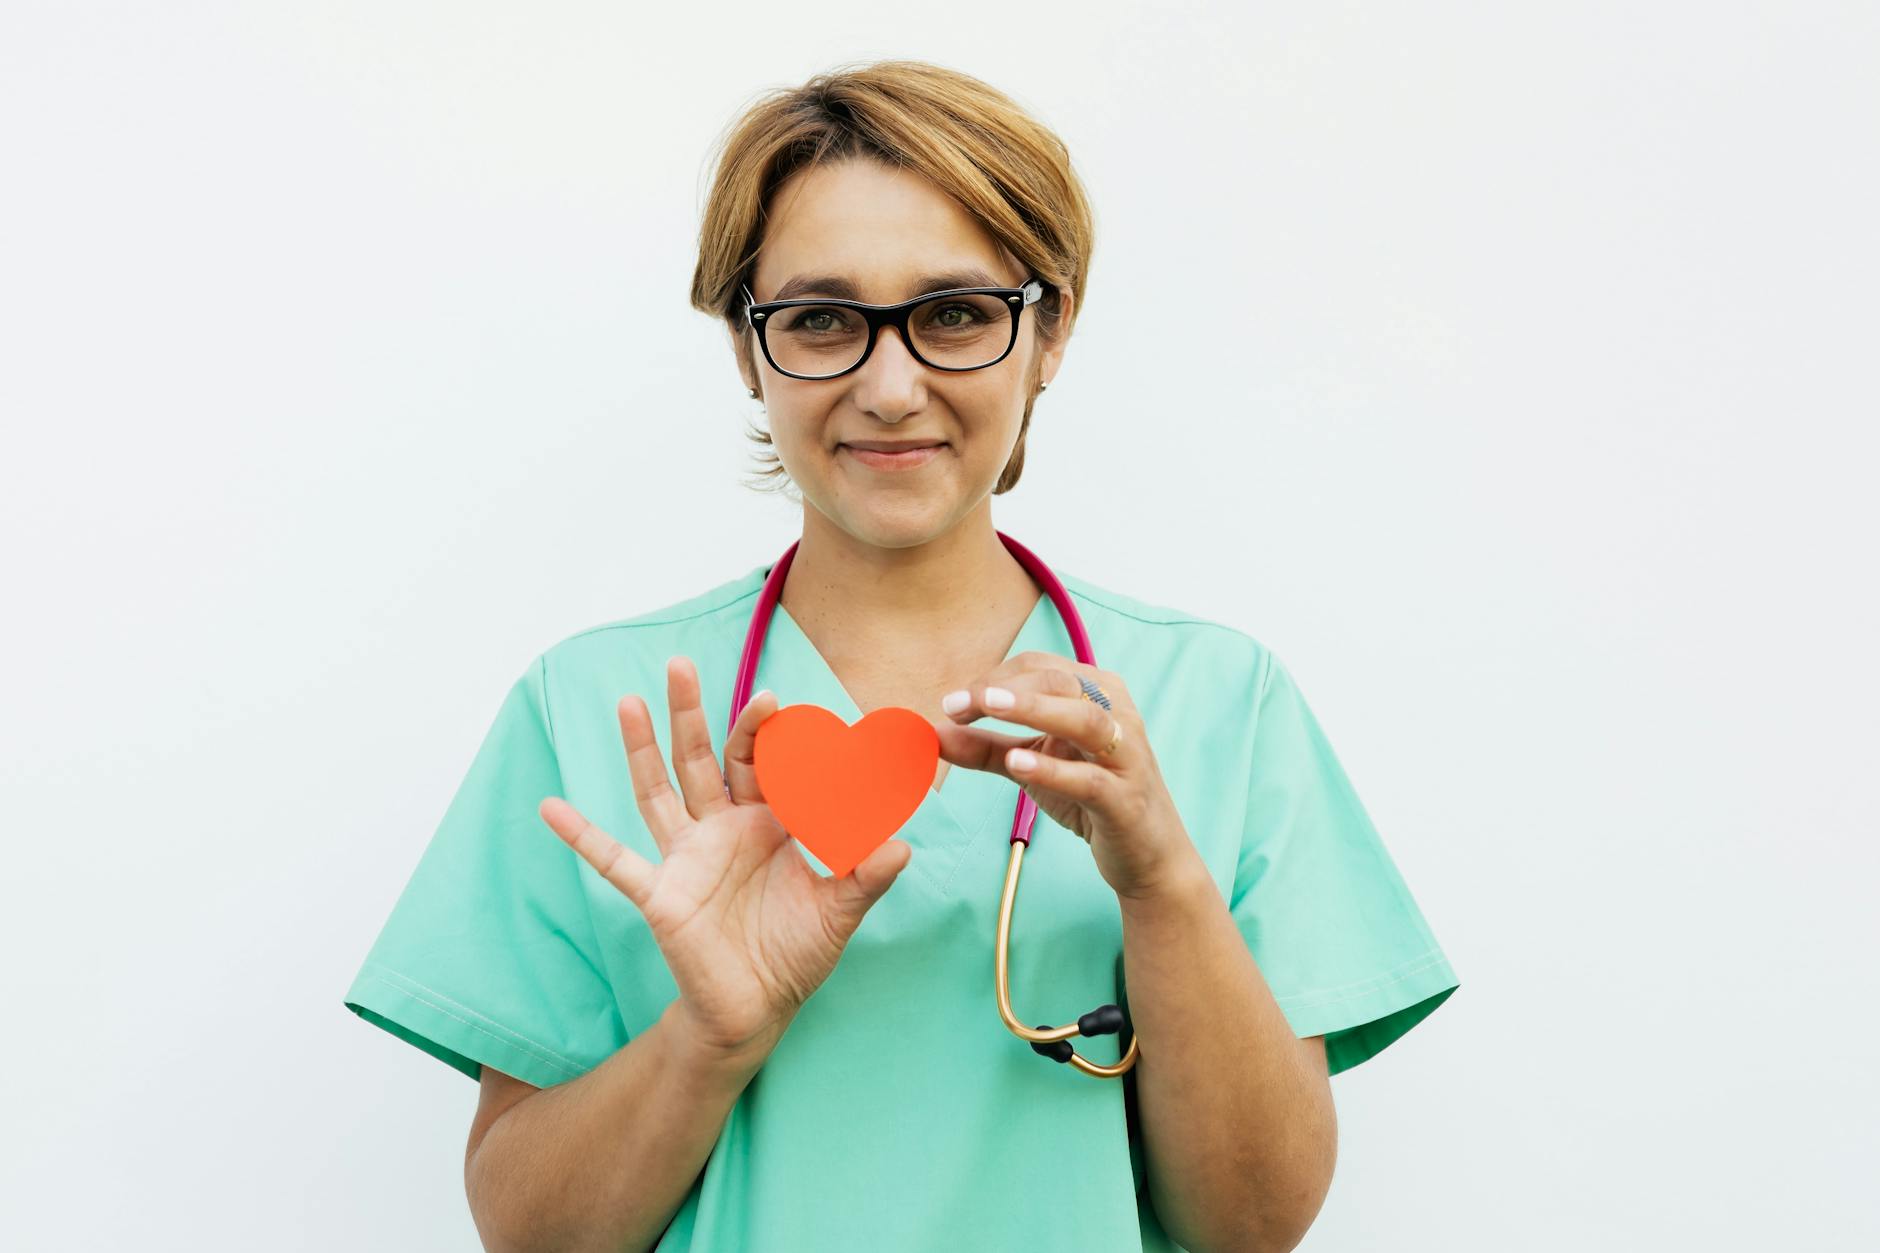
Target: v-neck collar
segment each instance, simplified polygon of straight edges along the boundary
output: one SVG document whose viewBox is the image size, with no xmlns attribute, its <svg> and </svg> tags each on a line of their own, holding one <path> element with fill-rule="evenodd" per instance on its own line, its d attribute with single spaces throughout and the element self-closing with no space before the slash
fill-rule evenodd
<svg viewBox="0 0 1880 1253">
<path fill-rule="evenodd" d="M 939 791 L 928 785 L 920 805 L 895 836 L 917 849 L 909 868 L 916 869 L 942 894 L 948 893 L 965 849 L 994 825 L 1001 834 L 1008 832 L 1019 797 L 1018 785 L 993 771 L 977 770 L 954 763 L 949 766 Z M 799 703 L 817 704 L 839 715 L 850 726 L 864 715 L 819 651 L 780 601 L 776 605 L 758 663 L 752 691 L 772 689 L 781 706 Z M 1034 649 L 1070 658 L 1076 654 L 1050 594 L 1042 591 L 1003 659 Z M 970 725 L 993 732 L 1014 735 L 1037 734 L 1036 729 L 982 715 Z M 962 685 L 974 676 L 962 676 Z"/>
</svg>

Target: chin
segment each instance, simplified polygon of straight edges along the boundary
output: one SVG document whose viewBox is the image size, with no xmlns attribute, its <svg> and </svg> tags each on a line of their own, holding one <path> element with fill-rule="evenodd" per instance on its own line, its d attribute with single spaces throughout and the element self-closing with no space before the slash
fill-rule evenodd
<svg viewBox="0 0 1880 1253">
<path fill-rule="evenodd" d="M 949 524 L 947 511 L 939 507 L 940 501 L 902 501 L 880 508 L 872 507 L 871 502 L 851 501 L 847 514 L 851 534 L 879 547 L 893 548 L 912 547 L 925 543 L 943 533 Z"/>
</svg>

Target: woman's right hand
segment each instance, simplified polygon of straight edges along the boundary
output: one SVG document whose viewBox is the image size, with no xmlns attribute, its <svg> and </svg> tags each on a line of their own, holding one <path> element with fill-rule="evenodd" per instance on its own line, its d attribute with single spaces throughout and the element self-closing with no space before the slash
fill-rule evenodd
<svg viewBox="0 0 1880 1253">
<path fill-rule="evenodd" d="M 560 797 L 544 798 L 538 810 L 549 827 L 632 902 L 646 920 L 678 987 L 677 1018 L 697 1044 L 717 1055 L 761 1064 L 807 998 L 827 978 L 868 909 L 887 891 L 913 854 L 910 845 L 890 838 L 841 878 L 818 875 L 765 803 L 757 782 L 753 755 L 756 727 L 778 707 L 774 693 L 760 693 L 740 712 L 726 744 L 726 771 L 721 774 L 703 711 L 696 669 L 687 657 L 673 657 L 666 665 L 674 761 L 683 797 L 671 788 L 647 707 L 637 695 L 621 698 L 618 714 L 638 808 L 663 858 L 656 866 L 606 834 Z"/>
</svg>

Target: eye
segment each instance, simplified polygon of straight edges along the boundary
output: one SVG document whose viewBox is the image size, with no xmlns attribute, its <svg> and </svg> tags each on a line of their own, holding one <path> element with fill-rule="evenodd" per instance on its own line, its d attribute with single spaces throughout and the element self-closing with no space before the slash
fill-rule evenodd
<svg viewBox="0 0 1880 1253">
<path fill-rule="evenodd" d="M 788 332 L 801 332 L 811 334 L 826 334 L 842 330 L 849 325 L 845 311 L 833 306 L 808 306 L 786 310 L 781 321 L 782 329 Z"/>
<path fill-rule="evenodd" d="M 981 319 L 978 310 L 969 305 L 961 303 L 953 303 L 938 307 L 929 321 L 943 329 L 956 329 Z"/>
</svg>

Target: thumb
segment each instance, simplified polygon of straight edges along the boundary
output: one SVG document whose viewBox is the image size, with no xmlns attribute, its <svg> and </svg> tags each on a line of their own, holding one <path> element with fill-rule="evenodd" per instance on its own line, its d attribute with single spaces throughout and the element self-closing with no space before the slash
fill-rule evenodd
<svg viewBox="0 0 1880 1253">
<path fill-rule="evenodd" d="M 890 839 L 875 849 L 845 876 L 829 881 L 831 904 L 838 915 L 845 935 L 852 932 L 872 905 L 884 895 L 911 859 L 912 847 L 904 842 Z"/>
</svg>

